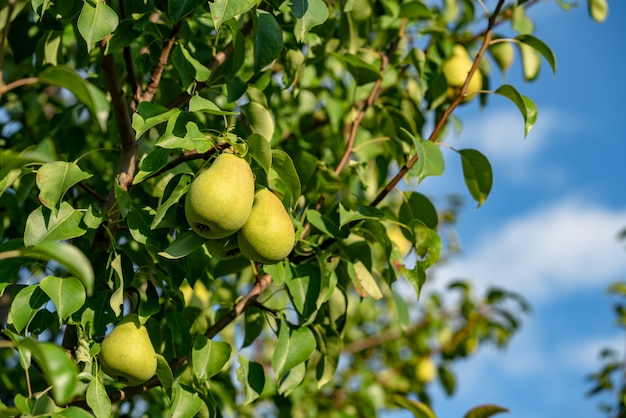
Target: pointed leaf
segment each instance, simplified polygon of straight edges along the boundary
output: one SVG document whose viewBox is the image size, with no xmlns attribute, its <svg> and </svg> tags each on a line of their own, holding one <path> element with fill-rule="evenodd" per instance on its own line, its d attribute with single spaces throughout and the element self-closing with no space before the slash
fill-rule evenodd
<svg viewBox="0 0 626 418">
<path fill-rule="evenodd" d="M 556 58 L 553 52 L 548 45 L 539 39 L 532 35 L 528 34 L 523 34 L 516 37 L 518 41 L 530 46 L 533 48 L 547 60 L 552 69 L 553 73 L 556 73 Z"/>
<path fill-rule="evenodd" d="M 203 402 L 196 391 L 182 386 L 178 380 L 177 380 L 174 385 L 173 389 L 174 395 L 168 416 L 170 418 L 193 418 L 201 409 Z"/>
<path fill-rule="evenodd" d="M 272 152 L 270 144 L 263 136 L 257 133 L 253 133 L 247 140 L 248 144 L 248 151 L 252 156 L 255 161 L 262 167 L 266 174 L 268 174 L 272 163 Z"/>
<path fill-rule="evenodd" d="M 74 209 L 66 202 L 62 202 L 60 209 L 56 214 L 41 206 L 31 213 L 27 218 L 24 236 L 24 245 L 31 246 L 46 242 L 53 242 L 65 240 L 82 236 L 87 231 L 80 224 L 84 214 Z"/>
<path fill-rule="evenodd" d="M 91 409 L 96 417 L 97 418 L 105 418 L 111 416 L 112 408 L 112 404 L 105 387 L 97 376 L 90 382 L 86 392 L 86 400 L 87 404 Z"/>
<path fill-rule="evenodd" d="M 334 57 L 344 64 L 355 80 L 357 85 L 361 85 L 373 82 L 381 78 L 382 76 L 379 68 L 365 61 L 357 55 L 347 54 L 341 54 L 335 53 Z"/>
<path fill-rule="evenodd" d="M 509 412 L 509 410 L 503 407 L 496 405 L 482 405 L 477 407 L 476 407 L 467 412 L 464 418 L 488 418 L 494 415 L 504 412 Z"/>
<path fill-rule="evenodd" d="M 418 157 L 417 163 L 414 165 L 413 169 L 416 173 L 419 184 L 426 176 L 439 176 L 443 174 L 445 167 L 443 156 L 439 146 L 432 142 L 427 140 L 420 140 L 411 135 L 414 140 Z"/>
<path fill-rule="evenodd" d="M 315 349 L 316 345 L 316 341 L 312 331 L 305 327 L 293 328 L 285 321 L 281 321 L 280 329 L 276 348 L 273 355 L 272 366 L 275 373 L 279 380 L 292 368 L 308 359 Z"/>
<path fill-rule="evenodd" d="M 266 107 L 259 103 L 255 102 L 250 102 L 242 107 L 243 112 L 250 127 L 253 132 L 258 134 L 265 138 L 267 141 L 271 141 L 275 130 L 275 123 L 270 111 Z"/>
<path fill-rule="evenodd" d="M 16 294 L 10 306 L 11 319 L 16 330 L 19 334 L 26 328 L 43 305 L 49 301 L 49 297 L 42 291 L 38 285 L 32 285 L 23 288 Z"/>
<path fill-rule="evenodd" d="M 273 149 L 271 154 L 272 156 L 272 170 L 275 171 L 279 178 L 285 186 L 288 193 L 288 199 L 289 207 L 293 207 L 300 196 L 301 192 L 301 185 L 297 170 L 296 169 L 292 159 L 285 151 L 277 149 Z"/>
<path fill-rule="evenodd" d="M 236 115 L 240 112 L 225 111 L 220 109 L 215 103 L 210 100 L 203 97 L 197 94 L 190 99 L 189 104 L 189 112 L 202 112 L 214 115 Z"/>
<path fill-rule="evenodd" d="M 255 31 L 256 35 L 254 38 L 254 68 L 255 72 L 261 71 L 266 66 L 274 61 L 279 55 L 283 46 L 282 31 L 279 25 L 271 14 L 263 10 L 257 10 L 257 19 L 255 19 Z"/>
<path fill-rule="evenodd" d="M 168 121 L 172 115 L 180 112 L 180 109 L 176 108 L 171 109 L 149 102 L 141 102 L 132 117 L 132 126 L 136 133 L 136 138 L 140 137 L 151 128 L 157 125 Z"/>
<path fill-rule="evenodd" d="M 61 278 L 53 276 L 47 276 L 40 281 L 40 287 L 51 299 L 55 306 L 60 319 L 65 320 L 71 315 L 79 310 L 85 301 L 86 297 L 84 287 L 80 281 L 73 277 Z"/>
<path fill-rule="evenodd" d="M 252 402 L 260 396 L 265 385 L 265 376 L 263 368 L 261 364 L 249 360 L 243 356 L 239 356 L 239 366 L 236 371 L 237 379 L 243 386 L 245 395 L 244 406 Z"/>
<path fill-rule="evenodd" d="M 178 259 L 187 256 L 201 247 L 206 243 L 207 239 L 200 236 L 194 232 L 190 231 L 177 237 L 177 239 L 170 244 L 164 251 L 157 253 L 161 256 L 168 259 Z"/>
<path fill-rule="evenodd" d="M 85 0 L 77 22 L 78 30 L 86 42 L 88 51 L 91 51 L 95 43 L 103 39 L 114 31 L 118 25 L 119 19 L 115 11 L 105 3 L 98 1 L 94 3 Z"/>
<path fill-rule="evenodd" d="M 363 263 L 362 261 L 358 261 L 352 265 L 352 268 L 349 267 L 349 271 L 354 285 L 358 293 L 363 297 L 367 295 L 377 300 L 383 297 L 382 293 L 372 274 Z"/>
<path fill-rule="evenodd" d="M 59 405 L 65 404 L 72 398 L 77 382 L 77 372 L 74 363 L 63 348 L 53 343 L 47 342 L 40 342 L 30 338 L 26 338 L 19 343 L 20 346 L 29 350 L 41 368 L 47 381 L 52 388 L 52 392 L 55 402 Z"/>
<path fill-rule="evenodd" d="M 608 15 L 608 5 L 607 0 L 588 0 L 588 7 L 589 13 L 593 19 L 597 22 L 601 22 L 605 21 Z"/>
<path fill-rule="evenodd" d="M 535 104 L 530 98 L 523 96 L 511 85 L 506 84 L 499 87 L 495 92 L 495 93 L 511 100 L 518 108 L 522 114 L 524 121 L 525 128 L 524 129 L 526 137 L 535 124 L 537 117 L 537 109 Z"/>
<path fill-rule="evenodd" d="M 322 0 L 293 0 L 291 7 L 291 12 L 297 19 L 294 29 L 294 34 L 298 42 L 304 42 L 307 34 L 314 27 L 322 24 L 329 18 L 329 12 L 326 3 Z"/>
<path fill-rule="evenodd" d="M 287 396 L 297 387 L 302 383 L 306 374 L 306 367 L 305 363 L 300 363 L 290 370 L 280 379 L 278 387 L 278 393 L 283 396 Z"/>
<path fill-rule="evenodd" d="M 55 162 L 47 163 L 41 166 L 37 172 L 36 181 L 37 185 L 40 190 L 39 199 L 43 205 L 52 210 L 56 211 L 62 198 L 70 188 L 81 181 L 92 177 L 92 174 L 82 171 L 77 164 L 59 161 Z"/>
<path fill-rule="evenodd" d="M 228 342 L 220 341 L 213 341 L 202 335 L 196 335 L 192 351 L 192 363 L 195 376 L 202 382 L 206 381 L 218 373 L 219 373 L 229 360 L 231 355 L 232 349 Z"/>
<path fill-rule="evenodd" d="M 248 11 L 256 5 L 256 0 L 217 0 L 209 2 L 209 6 L 211 14 L 216 30 L 219 30 L 222 24 L 230 19 Z"/>
<path fill-rule="evenodd" d="M 428 405 L 422 402 L 414 400 L 399 394 L 394 394 L 393 399 L 394 403 L 412 413 L 415 418 L 436 418 L 436 415 Z"/>
<path fill-rule="evenodd" d="M 538 52 L 531 46 L 526 44 L 520 43 L 518 46 L 521 55 L 522 61 L 522 66 L 524 77 L 526 81 L 530 81 L 534 80 L 538 77 L 541 67 L 541 59 Z"/>
<path fill-rule="evenodd" d="M 168 15 L 173 22 L 178 22 L 185 16 L 193 11 L 202 5 L 206 3 L 206 0 L 169 0 L 168 3 Z"/>
<path fill-rule="evenodd" d="M 340 222 L 339 226 L 340 228 L 346 225 L 356 221 L 365 220 L 379 220 L 384 218 L 384 212 L 381 210 L 374 207 L 368 206 L 359 206 L 357 211 L 346 209 L 340 202 L 339 207 L 339 218 Z"/>
<path fill-rule="evenodd" d="M 493 180 L 491 166 L 487 158 L 479 151 L 472 149 L 463 149 L 458 152 L 461 156 L 463 172 L 466 185 L 471 195 L 477 202 L 479 207 L 484 203 L 491 189 Z"/>
</svg>

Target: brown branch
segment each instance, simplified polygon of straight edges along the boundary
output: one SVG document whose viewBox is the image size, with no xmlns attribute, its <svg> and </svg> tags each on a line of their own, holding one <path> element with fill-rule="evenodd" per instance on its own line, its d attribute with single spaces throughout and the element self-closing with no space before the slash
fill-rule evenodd
<svg viewBox="0 0 626 418">
<path fill-rule="evenodd" d="M 159 57 L 157 64 L 153 71 L 150 81 L 147 86 L 140 101 L 152 101 L 158 89 L 164 69 L 168 62 L 170 54 L 183 21 L 181 19 L 172 29 L 169 39 L 167 39 Z"/>
<path fill-rule="evenodd" d="M 0 79 L 0 98 L 6 93 L 11 90 L 22 86 L 34 84 L 39 81 L 37 77 L 30 77 L 26 78 L 19 79 L 5 85 Z M 1 69 L 0 72 L 1 75 Z"/>
<path fill-rule="evenodd" d="M 235 304 L 234 308 L 223 316 L 216 322 L 205 332 L 205 336 L 210 339 L 216 335 L 228 325 L 241 315 L 249 306 L 254 305 L 259 295 L 272 284 L 272 277 L 267 274 L 262 276 L 258 276 L 254 285 L 245 297 Z"/>
<path fill-rule="evenodd" d="M 142 90 L 140 83 L 137 80 L 134 68 L 131 50 L 129 46 L 125 46 L 122 51 L 122 54 L 126 70 L 126 79 L 130 87 L 133 94 L 133 99 L 130 106 L 134 112 L 141 98 Z M 127 17 L 126 11 L 125 0 L 120 0 L 119 4 L 120 14 L 121 21 Z"/>
<path fill-rule="evenodd" d="M 490 43 L 494 27 L 499 14 L 505 0 L 499 0 L 493 13 L 489 18 L 482 45 L 474 60 L 473 64 L 461 89 L 450 105 L 445 110 L 428 138 L 432 142 L 437 142 L 439 136 L 452 113 L 465 97 L 469 83 L 477 69 Z M 392 191 L 418 160 L 418 154 L 409 159 L 406 163 L 379 193 L 376 197 L 369 205 L 375 207 Z"/>
</svg>

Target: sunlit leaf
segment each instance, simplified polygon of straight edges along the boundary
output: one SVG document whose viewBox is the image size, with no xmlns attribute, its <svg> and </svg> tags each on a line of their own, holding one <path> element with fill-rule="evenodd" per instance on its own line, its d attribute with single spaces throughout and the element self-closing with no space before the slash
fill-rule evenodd
<svg viewBox="0 0 626 418">
<path fill-rule="evenodd" d="M 294 33 L 298 42 L 304 42 L 307 34 L 314 27 L 320 25 L 328 19 L 329 13 L 326 3 L 322 0 L 294 0 L 291 4 L 291 12 L 297 19 L 294 30 Z"/>
<path fill-rule="evenodd" d="M 42 206 L 39 207 L 31 213 L 27 219 L 24 235 L 24 245 L 31 246 L 46 242 L 54 242 L 79 237 L 86 233 L 86 229 L 81 225 L 84 213 L 74 209 L 66 202 L 63 201 L 57 213 L 52 212 Z"/>
<path fill-rule="evenodd" d="M 299 177 L 293 161 L 289 155 L 285 151 L 277 149 L 272 149 L 272 164 L 271 169 L 276 172 L 280 180 L 285 186 L 288 193 L 289 201 L 289 207 L 293 207 L 300 196 L 301 192 L 301 185 Z"/>
<path fill-rule="evenodd" d="M 180 112 L 180 109 L 176 108 L 171 109 L 149 102 L 141 102 L 132 117 L 132 126 L 136 133 L 136 138 L 140 137 L 151 128 L 160 124 L 168 121 L 172 115 Z"/>
<path fill-rule="evenodd" d="M 56 162 L 48 163 L 41 166 L 37 172 L 36 180 L 39 190 L 40 188 L 39 199 L 43 205 L 56 212 L 58 208 L 59 203 L 67 191 L 76 184 L 91 177 L 93 175 L 83 171 L 74 163 L 58 161 Z"/>
<path fill-rule="evenodd" d="M 255 102 L 251 102 L 242 107 L 243 112 L 250 127 L 253 132 L 258 134 L 265 138 L 267 141 L 271 141 L 275 130 L 275 123 L 270 111 L 266 107 L 259 103 Z"/>
<path fill-rule="evenodd" d="M 362 297 L 369 296 L 375 299 L 381 299 L 383 296 L 381 291 L 373 275 L 361 261 L 358 261 L 352 265 L 354 267 L 348 270 L 352 273 L 351 276 L 353 283 L 357 290 L 357 291 Z"/>
<path fill-rule="evenodd" d="M 508 408 L 504 408 L 497 405 L 481 405 L 473 408 L 464 415 L 464 418 L 488 418 L 494 415 L 505 412 L 509 412 Z"/>
<path fill-rule="evenodd" d="M 97 418 L 105 418 L 111 416 L 112 404 L 104 385 L 97 376 L 90 382 L 86 392 L 86 401 L 96 417 Z"/>
<path fill-rule="evenodd" d="M 306 367 L 305 363 L 300 363 L 288 371 L 280 380 L 278 386 L 278 393 L 284 396 L 288 396 L 292 391 L 302 383 L 305 377 L 306 373 Z"/>
<path fill-rule="evenodd" d="M 527 34 L 523 34 L 516 37 L 518 41 L 530 46 L 536 50 L 540 54 L 545 58 L 550 65 L 554 73 L 556 73 L 556 58 L 553 52 L 548 45 L 539 39 L 532 35 Z"/>
<path fill-rule="evenodd" d="M 226 364 L 229 360 L 231 355 L 232 349 L 229 343 L 222 341 L 213 341 L 207 338 L 203 335 L 196 335 L 192 350 L 192 363 L 195 376 L 201 381 L 206 381 L 218 373 Z"/>
<path fill-rule="evenodd" d="M 339 227 L 341 228 L 345 225 L 349 224 L 353 222 L 367 219 L 378 220 L 384 217 L 384 212 L 379 209 L 373 207 L 367 206 L 359 206 L 358 210 L 349 210 L 344 207 L 343 204 L 339 204 L 339 221 L 340 219 Z"/>
<path fill-rule="evenodd" d="M 41 280 L 39 286 L 50 298 L 54 304 L 61 320 L 64 320 L 81 308 L 86 298 L 85 289 L 81 282 L 77 279 L 73 277 L 61 278 L 53 276 L 47 276 Z"/>
<path fill-rule="evenodd" d="M 604 22 L 608 15 L 608 4 L 607 0 L 588 0 L 588 9 L 591 16 L 596 22 Z"/>
<path fill-rule="evenodd" d="M 170 259 L 178 259 L 187 256 L 201 247 L 206 243 L 207 239 L 200 236 L 193 231 L 189 231 L 183 234 L 182 234 L 163 251 L 158 253 L 162 257 Z"/>
<path fill-rule="evenodd" d="M 12 301 L 10 308 L 11 319 L 15 328 L 18 333 L 22 332 L 28 325 L 42 306 L 49 301 L 49 297 L 42 291 L 38 285 L 32 285 L 23 288 L 16 294 Z"/>
<path fill-rule="evenodd" d="M 256 5 L 256 0 L 217 0 L 209 2 L 209 6 L 216 31 L 220 28 L 223 23 L 230 19 L 248 11 Z"/>
<path fill-rule="evenodd" d="M 422 402 L 414 400 L 399 394 L 394 394 L 392 397 L 395 404 L 399 406 L 412 413 L 415 418 L 436 418 L 436 415 L 428 405 Z"/>
<path fill-rule="evenodd" d="M 524 127 L 525 137 L 530 132 L 536 122 L 537 116 L 537 109 L 535 103 L 529 98 L 520 94 L 512 85 L 504 84 L 494 91 L 495 93 L 509 99 L 518 107 L 524 119 Z"/>
<path fill-rule="evenodd" d="M 173 391 L 174 395 L 168 416 L 171 418 L 191 418 L 195 416 L 201 408 L 203 403 L 195 390 L 184 386 L 177 380 L 173 387 Z"/>
<path fill-rule="evenodd" d="M 203 97 L 197 94 L 190 99 L 189 104 L 189 112 L 203 112 L 208 114 L 217 115 L 234 115 L 239 114 L 239 112 L 225 111 L 220 109 L 215 103 L 210 100 Z"/>
<path fill-rule="evenodd" d="M 316 341 L 311 330 L 305 327 L 293 328 L 285 321 L 281 321 L 280 329 L 276 348 L 273 355 L 272 366 L 274 371 L 279 379 L 294 367 L 308 359 L 315 349 L 316 345 Z"/>
<path fill-rule="evenodd" d="M 461 156 L 464 179 L 467 187 L 471 195 L 478 204 L 478 208 L 484 203 L 491 189 L 493 181 L 493 177 L 491 165 L 486 157 L 480 152 L 474 149 L 464 149 L 458 151 Z"/>
<path fill-rule="evenodd" d="M 114 31 L 119 23 L 119 19 L 115 11 L 105 3 L 98 1 L 94 3 L 85 0 L 77 22 L 78 30 L 86 42 L 88 51 L 92 49 L 95 43 L 103 39 Z"/>
<path fill-rule="evenodd" d="M 237 378 L 244 388 L 245 397 L 244 404 L 246 405 L 258 398 L 261 394 L 265 385 L 265 374 L 262 365 L 254 361 L 250 361 L 244 356 L 238 356 L 239 366 L 236 371 Z"/>
</svg>

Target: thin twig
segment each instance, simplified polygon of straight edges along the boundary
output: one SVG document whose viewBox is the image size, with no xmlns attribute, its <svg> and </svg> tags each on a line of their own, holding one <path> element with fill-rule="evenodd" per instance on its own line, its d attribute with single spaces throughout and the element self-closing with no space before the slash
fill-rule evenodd
<svg viewBox="0 0 626 418">
<path fill-rule="evenodd" d="M 183 21 L 181 19 L 172 29 L 169 39 L 167 39 L 159 57 L 157 64 L 153 71 L 151 78 L 141 98 L 141 101 L 151 101 L 156 93 L 159 86 L 164 69 L 168 62 L 170 54 Z"/>
<path fill-rule="evenodd" d="M 126 69 L 126 79 L 129 85 L 133 95 L 133 99 L 130 105 L 132 111 L 135 111 L 141 97 L 142 92 L 140 83 L 137 80 L 134 68 L 132 55 L 130 46 L 125 46 L 122 51 L 122 54 Z M 125 19 L 127 15 L 126 12 L 125 0 L 120 0 L 119 4 L 120 14 L 120 19 Z"/>
<path fill-rule="evenodd" d="M 10 27 L 11 18 L 15 5 L 15 0 L 8 0 L 8 7 L 6 19 L 0 40 L 0 87 L 4 87 L 4 80 L 3 75 L 4 71 L 4 58 L 7 39 Z"/>
</svg>

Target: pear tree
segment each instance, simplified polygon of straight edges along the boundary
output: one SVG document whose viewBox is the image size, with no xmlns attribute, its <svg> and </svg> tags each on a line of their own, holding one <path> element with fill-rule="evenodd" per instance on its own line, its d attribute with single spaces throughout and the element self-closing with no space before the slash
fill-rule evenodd
<svg viewBox="0 0 626 418">
<path fill-rule="evenodd" d="M 462 106 L 517 108 L 527 135 L 541 113 L 531 98 L 522 94 L 523 87 L 502 83 L 502 74 L 516 66 L 529 83 L 545 71 L 556 71 L 556 56 L 535 33 L 528 11 L 539 1 L 307 0 L 2 0 L 0 6 L 0 416 L 106 417 L 113 416 L 322 416 L 326 417 L 377 416 L 398 409 L 418 417 L 434 417 L 437 409 L 430 399 L 435 384 L 451 396 L 466 380 L 455 372 L 455 363 L 490 345 L 506 347 L 518 328 L 529 303 L 501 286 L 477 293 L 470 280 L 459 280 L 438 291 L 422 292 L 434 268 L 459 251 L 454 231 L 461 200 L 482 205 L 490 194 L 494 172 L 481 149 L 454 148 L 445 141 L 450 130 L 463 128 L 456 110 Z M 434 176 L 447 175 L 444 153 L 460 159 L 467 192 L 464 196 L 426 196 L 419 186 Z M 506 411 L 506 405 L 473 406 L 467 417 L 486 417 Z M 606 0 L 587 0 L 591 17 L 602 22 L 608 12 Z M 575 6 L 558 0 L 563 9 Z"/>
</svg>

